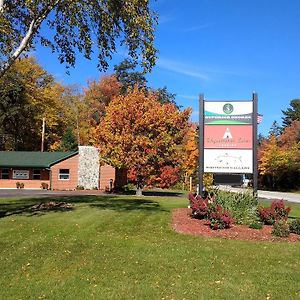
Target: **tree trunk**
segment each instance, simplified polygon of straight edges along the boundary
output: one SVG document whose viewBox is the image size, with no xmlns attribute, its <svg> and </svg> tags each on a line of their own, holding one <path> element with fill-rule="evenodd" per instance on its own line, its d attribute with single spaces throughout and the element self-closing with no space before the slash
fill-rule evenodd
<svg viewBox="0 0 300 300">
<path fill-rule="evenodd" d="M 136 196 L 143 196 L 142 192 L 142 188 L 137 186 L 136 192 Z"/>
<path fill-rule="evenodd" d="M 143 179 L 142 181 L 142 177 L 138 172 L 137 177 L 136 192 L 136 196 L 142 196 L 142 191 L 143 183 L 142 185 Z"/>
</svg>

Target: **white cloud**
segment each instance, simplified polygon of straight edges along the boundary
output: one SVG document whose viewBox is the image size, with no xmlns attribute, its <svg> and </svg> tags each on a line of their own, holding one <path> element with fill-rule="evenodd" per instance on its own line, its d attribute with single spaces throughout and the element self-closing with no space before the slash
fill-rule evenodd
<svg viewBox="0 0 300 300">
<path fill-rule="evenodd" d="M 196 95 L 184 95 L 178 94 L 177 97 L 180 98 L 186 99 L 189 100 L 198 100 L 199 97 Z"/>
<path fill-rule="evenodd" d="M 212 26 L 215 23 L 206 23 L 204 24 L 203 24 L 195 26 L 184 28 L 181 29 L 181 32 L 187 33 L 190 32 L 198 31 Z"/>
<path fill-rule="evenodd" d="M 185 64 L 175 61 L 174 61 L 161 58 L 157 61 L 157 66 L 163 69 L 176 73 L 180 74 L 185 75 L 203 80 L 209 80 L 208 76 L 205 74 L 199 71 L 198 69 L 186 64 Z"/>
</svg>

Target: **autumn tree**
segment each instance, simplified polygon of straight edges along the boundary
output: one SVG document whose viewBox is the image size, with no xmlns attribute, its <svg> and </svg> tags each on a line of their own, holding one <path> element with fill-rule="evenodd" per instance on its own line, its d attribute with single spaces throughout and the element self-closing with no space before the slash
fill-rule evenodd
<svg viewBox="0 0 300 300">
<path fill-rule="evenodd" d="M 184 182 L 186 186 L 189 177 L 193 177 L 195 179 L 197 172 L 198 161 L 199 157 L 197 128 L 196 124 L 190 124 L 190 125 L 189 129 L 184 139 L 183 159 L 182 168 L 184 172 Z"/>
<path fill-rule="evenodd" d="M 12 67 L 0 80 L 0 126 L 2 134 L 5 138 L 5 143 L 1 146 L 3 150 L 39 150 L 41 143 L 41 135 L 42 119 L 46 117 L 46 149 L 53 143 L 62 136 L 66 123 L 66 119 L 61 115 L 65 109 L 61 99 L 61 86 L 55 83 L 53 77 L 37 64 L 33 58 L 29 58 L 16 61 Z"/>
<path fill-rule="evenodd" d="M 95 1 L 91 0 L 42 0 L 38 1 L 18 0 L 0 0 L 0 30 L 1 34 L 0 45 L 0 78 L 4 73 L 21 54 L 34 48 L 37 43 L 50 48 L 53 52 L 57 52 L 60 63 L 64 63 L 68 66 L 74 66 L 76 61 L 76 52 L 82 53 L 85 58 L 90 59 L 94 51 L 98 55 L 98 68 L 102 70 L 107 68 L 109 60 L 117 48 L 117 42 L 128 47 L 128 54 L 135 62 L 139 59 L 145 70 L 149 70 L 154 65 L 156 57 L 156 51 L 153 44 L 154 40 L 154 27 L 156 23 L 156 16 L 149 6 L 149 1 L 133 0 L 129 1 L 119 0 Z"/>
<path fill-rule="evenodd" d="M 190 110 L 186 110 L 181 112 L 172 104 L 161 105 L 153 93 L 146 95 L 144 91 L 136 87 L 130 93 L 114 98 L 108 106 L 105 117 L 96 130 L 98 144 L 100 148 L 101 155 L 110 161 L 115 167 L 135 170 L 137 177 L 137 195 L 141 194 L 143 184 L 152 174 L 157 174 L 162 166 L 174 166 L 179 159 L 178 152 L 181 148 L 182 140 L 186 132 Z"/>
<path fill-rule="evenodd" d="M 84 91 L 84 100 L 87 106 L 89 113 L 90 126 L 95 126 L 99 124 L 106 111 L 106 108 L 111 101 L 112 101 L 113 97 L 118 96 L 120 93 L 121 88 L 121 84 L 114 75 L 109 76 L 103 76 L 100 80 L 96 81 L 97 80 L 92 80 L 88 82 L 88 87 Z"/>
<path fill-rule="evenodd" d="M 293 145 L 300 142 L 300 120 L 295 120 L 291 122 L 291 124 L 287 127 L 285 127 L 285 128 L 281 135 L 279 139 L 280 144 L 286 147 L 295 146 Z"/>
<path fill-rule="evenodd" d="M 262 177 L 263 175 L 263 181 L 265 178 L 265 185 L 270 188 L 274 189 L 278 189 L 282 188 L 286 189 L 290 189 L 297 186 L 299 183 L 300 151 L 300 143 L 293 143 L 286 147 L 280 144 L 278 139 L 273 135 L 271 135 L 268 140 L 264 141 L 259 151 L 259 172 Z"/>
</svg>

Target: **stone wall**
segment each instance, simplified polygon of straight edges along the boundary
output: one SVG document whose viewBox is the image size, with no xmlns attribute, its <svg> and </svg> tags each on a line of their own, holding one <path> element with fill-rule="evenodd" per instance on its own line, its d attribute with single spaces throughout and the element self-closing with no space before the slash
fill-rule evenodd
<svg viewBox="0 0 300 300">
<path fill-rule="evenodd" d="M 85 188 L 83 189 L 90 189 L 99 188 L 99 172 L 100 168 L 99 159 L 99 155 L 98 151 L 95 147 L 91 146 L 79 146 L 79 152 L 78 175 L 78 186 L 81 186 Z"/>
</svg>

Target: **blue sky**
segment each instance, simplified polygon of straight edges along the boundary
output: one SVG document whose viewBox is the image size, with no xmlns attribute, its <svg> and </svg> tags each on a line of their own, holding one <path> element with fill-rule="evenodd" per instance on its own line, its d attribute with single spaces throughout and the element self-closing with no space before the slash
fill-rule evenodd
<svg viewBox="0 0 300 300">
<path fill-rule="evenodd" d="M 281 123 L 282 111 L 288 109 L 291 99 L 300 98 L 300 20 L 299 16 L 300 8 L 300 0 L 195 0 L 183 1 L 177 0 L 159 0 L 151 2 L 153 7 L 159 14 L 159 23 L 157 27 L 155 45 L 159 51 L 157 63 L 151 73 L 147 75 L 149 86 L 156 88 L 166 86 L 169 91 L 177 95 L 176 100 L 180 106 L 193 108 L 192 120 L 196 121 L 198 117 L 198 93 L 204 93 L 206 100 L 251 100 L 253 91 L 258 92 L 258 111 L 264 115 L 263 123 L 259 125 L 259 132 L 267 134 L 274 120 Z M 96 60 L 88 61 L 79 57 L 75 69 L 70 69 L 70 76 L 65 73 L 65 67 L 59 64 L 55 54 L 51 54 L 47 49 L 38 47 L 35 54 L 39 63 L 43 66 L 59 80 L 66 84 L 73 84 L 86 85 L 87 79 L 98 79 L 101 75 L 96 66 Z M 113 67 L 125 58 L 124 49 L 120 49 L 111 62 L 108 73 L 112 73 Z"/>
</svg>

